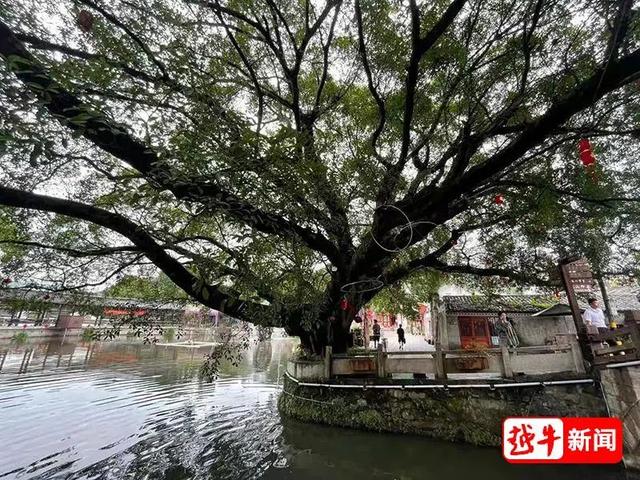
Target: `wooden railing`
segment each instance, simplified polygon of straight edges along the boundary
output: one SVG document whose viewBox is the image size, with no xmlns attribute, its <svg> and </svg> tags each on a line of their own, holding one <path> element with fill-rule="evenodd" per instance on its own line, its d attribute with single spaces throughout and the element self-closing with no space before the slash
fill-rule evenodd
<svg viewBox="0 0 640 480">
<path fill-rule="evenodd" d="M 596 367 L 616 362 L 637 360 L 640 359 L 640 330 L 637 322 L 633 315 L 628 315 L 623 326 L 603 332 L 595 333 L 581 332 L 580 337 L 581 342 L 585 343 L 587 348 L 582 347 L 585 352 L 585 357 Z"/>
</svg>

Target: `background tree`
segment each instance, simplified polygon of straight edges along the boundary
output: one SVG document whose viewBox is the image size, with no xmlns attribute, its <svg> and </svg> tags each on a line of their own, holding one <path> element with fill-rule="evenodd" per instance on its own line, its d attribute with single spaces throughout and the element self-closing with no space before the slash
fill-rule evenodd
<svg viewBox="0 0 640 480">
<path fill-rule="evenodd" d="M 457 274 L 509 277 L 521 282 L 548 284 L 556 257 L 577 242 L 583 247 L 606 237 L 610 254 L 626 269 L 637 255 L 638 199 L 638 83 L 640 67 L 637 9 L 633 1 L 461 0 L 428 2 L 379 0 L 281 2 L 277 0 L 115 0 L 0 0 L 0 54 L 5 60 L 0 72 L 1 170 L 0 204 L 5 206 L 2 233 L 7 275 L 26 275 L 59 289 L 98 285 L 132 269 L 156 267 L 195 300 L 239 318 L 264 325 L 283 326 L 317 352 L 330 340 L 337 352 L 346 348 L 351 317 L 383 287 L 393 286 L 422 268 Z M 581 137 L 591 138 L 598 163 L 589 175 L 580 164 L 576 144 Z M 342 297 L 349 301 L 346 310 L 338 310 Z M 327 319 L 335 313 L 339 320 L 330 326 Z"/>
<path fill-rule="evenodd" d="M 133 275 L 128 275 L 124 276 L 115 283 L 105 290 L 107 296 L 119 298 L 131 298 L 147 300 L 186 300 L 187 296 L 185 292 L 177 287 L 166 275 L 162 274 L 155 277 L 144 277 Z"/>
</svg>

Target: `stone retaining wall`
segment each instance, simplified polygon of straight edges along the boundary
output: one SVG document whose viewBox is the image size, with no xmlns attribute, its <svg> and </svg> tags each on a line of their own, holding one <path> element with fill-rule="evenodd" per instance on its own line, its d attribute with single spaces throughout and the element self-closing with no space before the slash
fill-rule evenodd
<svg viewBox="0 0 640 480">
<path fill-rule="evenodd" d="M 594 384 L 585 384 L 499 388 L 492 390 L 485 388 L 430 389 L 422 390 L 370 388 L 363 390 L 359 388 L 351 389 L 303 386 L 286 377 L 283 392 L 279 399 L 279 409 L 285 415 L 302 421 L 367 430 L 415 434 L 453 441 L 462 441 L 478 445 L 495 446 L 500 444 L 501 420 L 509 416 L 607 416 L 607 411 L 598 386 Z"/>
<path fill-rule="evenodd" d="M 628 468 L 640 471 L 640 365 L 617 368 L 605 368 L 600 373 L 601 384 L 611 416 L 619 417 L 623 423 L 624 452 L 625 464 Z"/>
</svg>

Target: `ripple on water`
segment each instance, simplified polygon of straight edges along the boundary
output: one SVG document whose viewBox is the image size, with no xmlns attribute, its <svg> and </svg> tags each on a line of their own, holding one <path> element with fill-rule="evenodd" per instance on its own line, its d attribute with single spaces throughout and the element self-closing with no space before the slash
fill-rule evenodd
<svg viewBox="0 0 640 480">
<path fill-rule="evenodd" d="M 197 363 L 168 349 L 139 345 L 114 344 L 95 345 L 90 357 L 82 346 L 75 351 L 67 346 L 62 358 L 46 361 L 47 345 L 29 351 L 17 349 L 8 353 L 0 380 L 0 441 L 4 446 L 0 470 L 0 478 L 140 478 L 157 476 L 207 478 L 218 468 L 217 478 L 246 478 L 272 449 L 279 432 L 274 402 L 277 389 L 265 382 L 266 373 L 246 375 L 241 370 L 251 371 L 250 364 L 241 365 L 237 372 L 230 366 L 214 384 L 202 384 L 195 378 Z M 136 362 L 114 363 L 109 359 L 125 357 L 133 351 Z M 79 365 L 71 358 L 74 353 L 86 361 Z M 28 358 L 26 369 L 23 359 Z"/>
</svg>

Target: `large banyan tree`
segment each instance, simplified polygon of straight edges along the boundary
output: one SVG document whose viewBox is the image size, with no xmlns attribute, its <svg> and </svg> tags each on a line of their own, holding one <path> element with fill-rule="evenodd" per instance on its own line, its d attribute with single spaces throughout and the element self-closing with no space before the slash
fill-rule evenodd
<svg viewBox="0 0 640 480">
<path fill-rule="evenodd" d="M 635 269 L 639 212 L 640 48 L 637 7 L 632 0 L 437 0 L 423 3 L 412 0 L 0 0 L 0 147 L 0 245 L 4 280 L 22 278 L 55 289 L 95 286 L 126 273 L 158 269 L 198 302 L 249 322 L 284 327 L 315 352 L 330 343 L 338 352 L 346 349 L 349 326 L 358 309 L 381 291 L 424 271 L 549 283 L 556 258 L 567 253 L 589 254 L 601 274 Z M 591 152 L 577 151 L 580 139 L 589 139 Z"/>
</svg>

